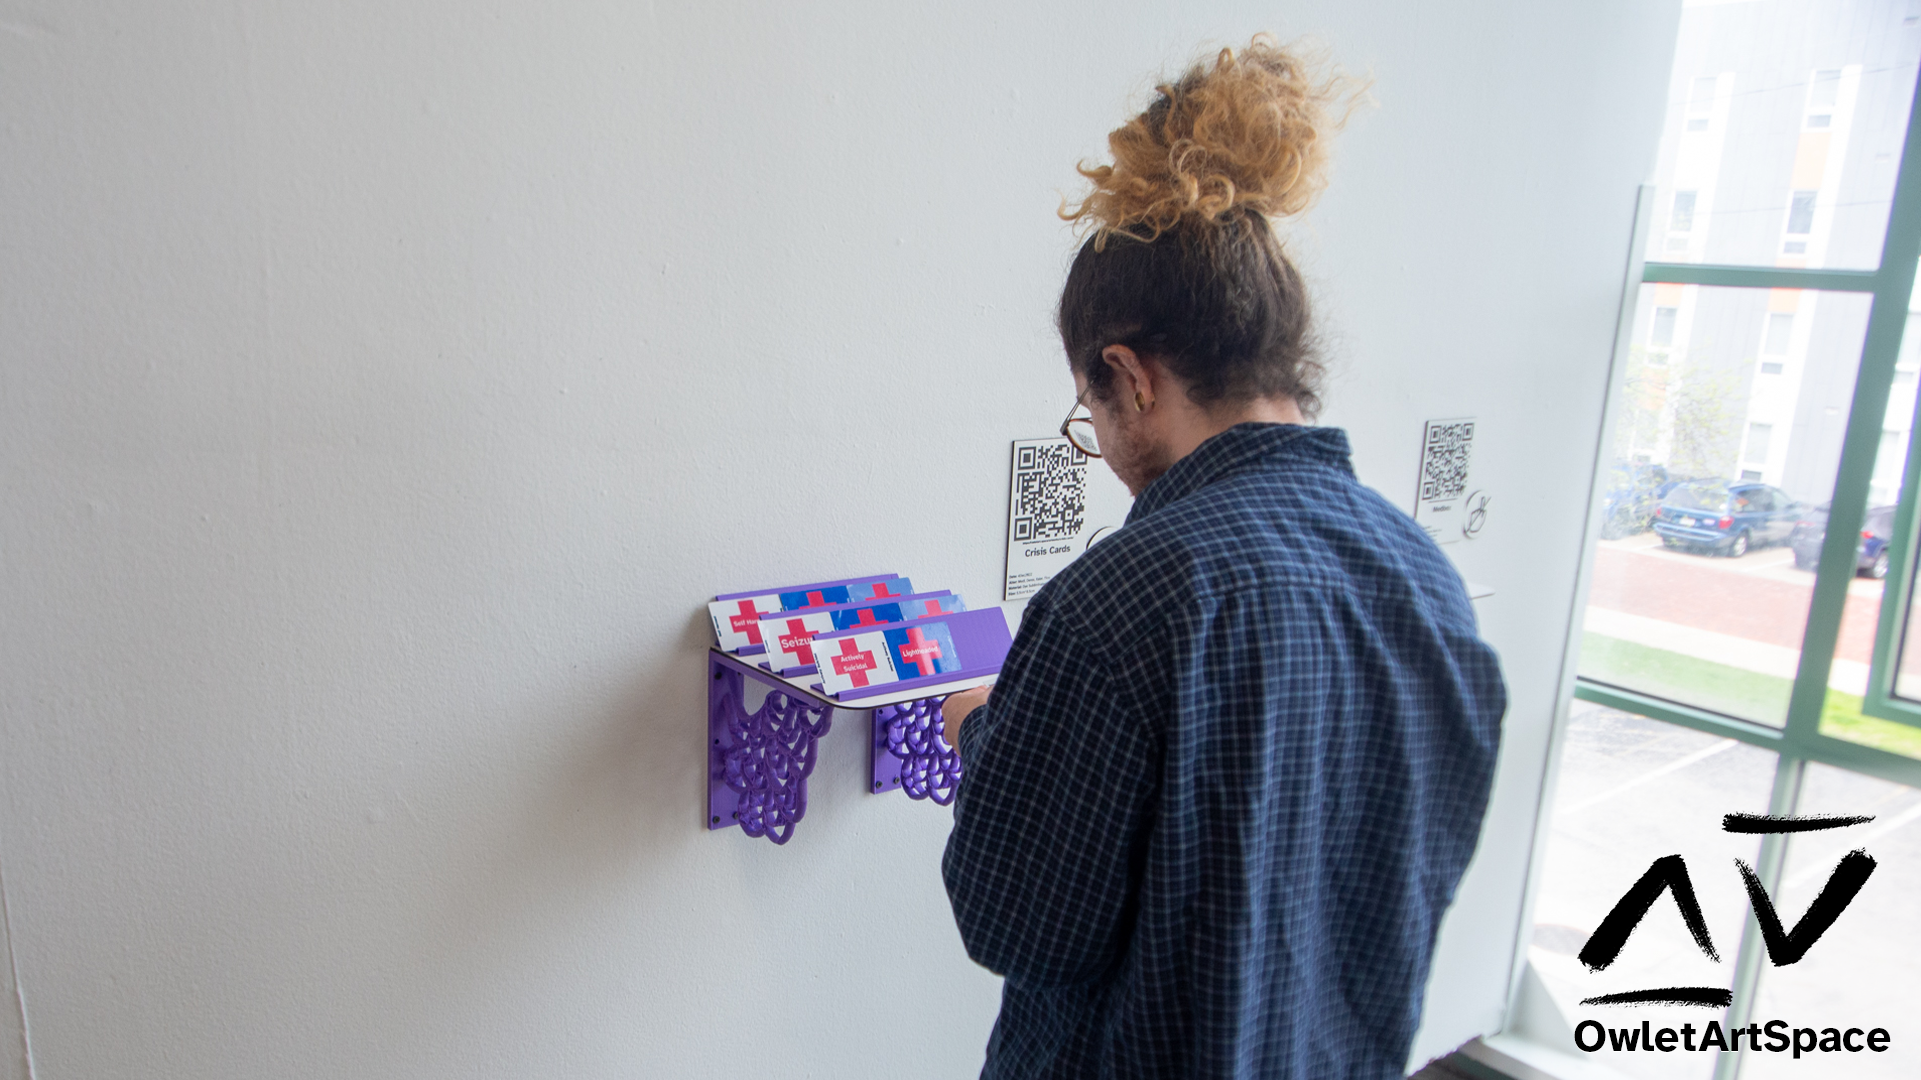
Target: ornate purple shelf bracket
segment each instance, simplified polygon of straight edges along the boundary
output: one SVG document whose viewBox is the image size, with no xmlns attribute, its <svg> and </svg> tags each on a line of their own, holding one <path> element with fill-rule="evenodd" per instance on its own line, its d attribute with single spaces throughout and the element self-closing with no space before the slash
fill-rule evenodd
<svg viewBox="0 0 1921 1080">
<path fill-rule="evenodd" d="M 709 830 L 738 824 L 749 837 L 764 836 L 776 844 L 785 844 L 806 812 L 807 780 L 816 763 L 819 740 L 830 730 L 832 708 L 827 703 L 798 695 L 779 679 L 709 652 Z M 749 676 L 769 688 L 758 710 L 747 712 L 745 679 Z"/>
<path fill-rule="evenodd" d="M 951 805 L 963 769 L 958 753 L 947 744 L 942 734 L 941 698 L 926 698 L 874 708 L 872 718 L 872 792 L 879 793 L 900 789 L 913 799 L 930 799 L 938 805 Z"/>
</svg>

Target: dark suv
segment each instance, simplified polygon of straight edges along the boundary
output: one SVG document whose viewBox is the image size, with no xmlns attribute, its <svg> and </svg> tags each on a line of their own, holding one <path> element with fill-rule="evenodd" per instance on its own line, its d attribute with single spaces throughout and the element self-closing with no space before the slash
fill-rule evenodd
<svg viewBox="0 0 1921 1080">
<path fill-rule="evenodd" d="M 1895 506 L 1868 508 L 1857 551 L 1856 572 L 1876 579 L 1885 578 L 1889 563 L 1889 543 L 1892 536 Z M 1825 503 L 1805 510 L 1796 524 L 1789 541 L 1794 551 L 1796 568 L 1806 570 L 1815 570 L 1824 543 L 1830 504 Z"/>
</svg>

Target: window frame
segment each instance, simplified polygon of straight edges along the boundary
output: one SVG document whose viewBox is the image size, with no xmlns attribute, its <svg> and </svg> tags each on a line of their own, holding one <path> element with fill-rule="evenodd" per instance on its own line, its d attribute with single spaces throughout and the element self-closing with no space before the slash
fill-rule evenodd
<svg viewBox="0 0 1921 1080">
<path fill-rule="evenodd" d="M 1758 355 L 1763 358 L 1772 357 L 1784 362 L 1793 352 L 1793 340 L 1796 312 L 1768 311 L 1762 327 L 1762 341 Z M 1778 325 L 1785 325 L 1784 339 L 1781 343 L 1782 347 L 1777 353 L 1768 351 L 1773 340 L 1774 328 Z"/>
<path fill-rule="evenodd" d="M 1819 207 L 1820 188 L 1812 189 L 1790 189 L 1787 214 L 1783 227 L 1783 241 L 1795 238 L 1807 239 L 1812 236 L 1815 215 Z M 1796 230 L 1797 220 L 1805 218 L 1798 222 L 1805 227 Z"/>
<path fill-rule="evenodd" d="M 1916 578 L 1917 516 L 1914 509 L 1921 501 L 1921 432 L 1911 427 L 1906 459 L 1894 517 L 1894 532 L 1889 542 L 1889 569 L 1883 585 L 1884 591 L 1862 710 L 1865 715 L 1921 727 L 1921 702 L 1897 697 L 1894 693 L 1902 640 L 1907 631 Z"/>
<path fill-rule="evenodd" d="M 1749 421 L 1741 449 L 1740 464 L 1758 466 L 1764 469 L 1768 462 L 1775 423 L 1769 422 Z"/>
<path fill-rule="evenodd" d="M 1771 749 L 1787 758 L 1825 763 L 1921 788 L 1921 761 L 1828 736 L 1818 731 L 1834 649 L 1856 561 L 1856 541 L 1865 517 L 1874 466 L 1921 255 L 1921 83 L 1917 83 L 1877 270 L 1813 269 L 1642 261 L 1644 248 L 1637 246 L 1622 304 L 1622 318 L 1631 320 L 1640 284 L 1681 284 L 1758 289 L 1779 288 L 1871 294 L 1871 305 L 1798 667 L 1785 724 L 1776 728 L 1575 676 L 1572 696 Z M 1865 714 L 1921 725 L 1921 707 L 1888 699 L 1885 672 L 1904 605 L 1885 602 L 1913 587 L 1918 508 L 1921 504 L 1921 437 L 1911 437 L 1891 545 L 1893 551 L 1868 689 L 1885 711 Z M 1587 541 L 1590 551 L 1599 526 L 1591 510 Z M 1578 652 L 1575 628 L 1570 627 L 1569 652 Z"/>
<path fill-rule="evenodd" d="M 1694 231 L 1693 226 L 1699 201 L 1699 189 L 1687 189 L 1674 191 L 1669 202 L 1668 224 L 1666 231 L 1669 236 L 1692 237 Z M 1686 228 L 1676 228 L 1676 221 L 1683 216 L 1681 210 L 1682 196 L 1686 196 Z"/>
<path fill-rule="evenodd" d="M 1513 1030 L 1526 990 L 1534 897 L 1553 810 L 1552 792 L 1564 743 L 1569 698 L 1587 701 L 1770 750 L 1778 756 L 1768 813 L 1793 815 L 1809 764 L 1823 764 L 1921 789 L 1921 760 L 1825 735 L 1820 728 L 1840 625 L 1857 564 L 1857 539 L 1866 517 L 1875 464 L 1921 258 L 1921 83 L 1916 80 L 1878 267 L 1872 271 L 1658 262 L 1646 260 L 1658 192 L 1644 184 L 1638 200 L 1611 361 L 1609 391 L 1596 441 L 1596 464 L 1562 663 L 1562 707 L 1548 745 L 1549 777 L 1543 789 L 1511 973 L 1507 1027 Z M 1578 673 L 1580 635 L 1602 514 L 1608 451 L 1632 341 L 1632 328 L 1640 287 L 1645 284 L 1673 284 L 1762 289 L 1785 288 L 1870 294 L 1870 308 L 1798 665 L 1785 722 L 1778 728 L 1585 678 Z M 1880 711 L 1870 707 L 1876 689 L 1886 690 L 1906 602 L 1916 585 L 1917 546 L 1921 546 L 1921 423 L 1914 423 L 1895 513 L 1895 534 L 1863 714 L 1921 724 L 1921 705 L 1879 697 Z M 1736 955 L 1728 1022 L 1746 1025 L 1752 1016 L 1764 953 L 1759 927 L 1750 911 Z M 1764 836 L 1756 873 L 1771 893 L 1779 890 L 1787 850 L 1785 833 Z M 1720 1052 L 1714 1070 L 1714 1080 L 1734 1080 L 1744 1052 Z"/>
<path fill-rule="evenodd" d="M 1655 306 L 1650 320 L 1648 337 L 1645 347 L 1648 351 L 1658 350 L 1665 354 L 1672 352 L 1680 318 L 1680 310 L 1678 306 Z M 1663 329 L 1665 329 L 1666 341 L 1657 341 Z M 1663 313 L 1669 313 L 1663 326 Z"/>
</svg>

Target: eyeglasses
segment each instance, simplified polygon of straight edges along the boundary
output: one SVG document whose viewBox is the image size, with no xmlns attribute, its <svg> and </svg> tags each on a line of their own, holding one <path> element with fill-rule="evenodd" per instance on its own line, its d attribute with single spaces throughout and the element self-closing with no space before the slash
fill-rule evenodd
<svg viewBox="0 0 1921 1080">
<path fill-rule="evenodd" d="M 1096 435 L 1091 416 L 1074 416 L 1075 412 L 1085 407 L 1081 399 L 1085 394 L 1085 390 L 1077 398 L 1067 418 L 1060 427 L 1060 434 L 1068 439 L 1073 446 L 1089 457 L 1097 458 L 1101 456 Z"/>
</svg>

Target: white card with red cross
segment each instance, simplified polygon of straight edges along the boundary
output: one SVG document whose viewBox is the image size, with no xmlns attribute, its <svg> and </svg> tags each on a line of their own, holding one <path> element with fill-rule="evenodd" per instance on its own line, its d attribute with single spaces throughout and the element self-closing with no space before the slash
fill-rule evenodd
<svg viewBox="0 0 1921 1080">
<path fill-rule="evenodd" d="M 763 645 L 759 621 L 763 618 L 780 613 L 783 609 L 780 594 L 773 593 L 767 595 L 710 602 L 708 606 L 719 646 L 724 651 L 738 653 L 743 647 Z"/>
<path fill-rule="evenodd" d="M 851 689 L 896 682 L 900 679 L 889 651 L 884 630 L 827 639 L 818 643 L 816 650 L 823 693 L 837 695 Z"/>
<path fill-rule="evenodd" d="M 782 612 L 762 619 L 759 623 L 759 634 L 767 650 L 765 663 L 771 671 L 778 673 L 815 664 L 816 658 L 811 642 L 814 634 L 831 632 L 836 629 L 831 612 L 820 610 Z"/>
</svg>

